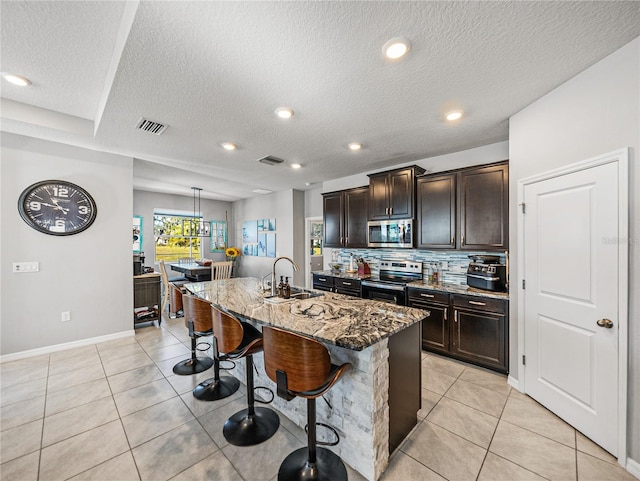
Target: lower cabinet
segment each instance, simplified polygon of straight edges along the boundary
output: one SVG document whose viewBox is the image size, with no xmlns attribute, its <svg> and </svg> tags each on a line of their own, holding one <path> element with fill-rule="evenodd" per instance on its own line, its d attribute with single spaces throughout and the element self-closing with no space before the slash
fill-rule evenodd
<svg viewBox="0 0 640 481">
<path fill-rule="evenodd" d="M 431 312 L 430 316 L 423 321 L 423 329 L 422 348 L 502 372 L 508 372 L 508 345 L 507 300 L 452 294 L 413 288 L 409 288 L 408 293 L 409 306 L 425 309 Z"/>
<path fill-rule="evenodd" d="M 335 292 L 340 294 L 353 296 L 356 297 L 361 297 L 361 281 L 358 279 L 346 278 L 330 276 L 319 274 L 313 274 L 313 288 L 317 290 Z"/>
</svg>

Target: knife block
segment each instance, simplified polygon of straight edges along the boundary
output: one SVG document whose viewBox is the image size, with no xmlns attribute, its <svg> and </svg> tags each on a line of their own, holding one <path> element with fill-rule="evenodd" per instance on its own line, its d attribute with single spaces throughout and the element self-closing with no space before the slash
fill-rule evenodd
<svg viewBox="0 0 640 481">
<path fill-rule="evenodd" d="M 363 263 L 363 265 L 362 266 L 358 266 L 358 271 L 357 271 L 359 276 L 369 276 L 371 273 L 369 265 L 367 263 Z"/>
</svg>

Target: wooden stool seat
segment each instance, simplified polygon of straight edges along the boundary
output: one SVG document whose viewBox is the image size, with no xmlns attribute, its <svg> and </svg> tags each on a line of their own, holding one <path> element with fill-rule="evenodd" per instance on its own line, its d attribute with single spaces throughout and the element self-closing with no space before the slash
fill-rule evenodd
<svg viewBox="0 0 640 481">
<path fill-rule="evenodd" d="M 328 350 L 323 344 L 313 339 L 273 327 L 265 326 L 262 332 L 266 374 L 277 384 L 277 394 L 288 401 L 295 397 L 307 398 L 307 447 L 294 451 L 287 456 L 279 468 L 278 481 L 347 481 L 346 467 L 338 455 L 327 449 L 317 447 L 316 432 L 316 398 L 326 393 L 352 367 L 350 363 L 339 365 L 332 364 Z"/>
<path fill-rule="evenodd" d="M 213 329 L 214 335 L 214 349 L 224 354 L 223 359 L 233 360 L 245 358 L 246 370 L 247 409 L 243 409 L 230 417 L 225 423 L 223 429 L 223 435 L 229 443 L 238 446 L 249 446 L 258 444 L 270 438 L 278 430 L 280 422 L 277 413 L 271 409 L 262 407 L 255 407 L 253 372 L 253 354 L 262 351 L 262 337 L 260 331 L 246 322 L 242 322 L 234 316 L 217 308 L 212 306 Z"/>
<path fill-rule="evenodd" d="M 173 368 L 173 372 L 178 375 L 189 375 L 202 372 L 210 368 L 214 363 L 213 359 L 197 357 L 197 338 L 212 335 L 212 327 L 210 303 L 206 301 L 190 295 L 181 295 L 183 306 L 185 320 L 185 324 L 189 331 L 189 335 L 191 339 L 191 357 L 176 364 Z"/>
</svg>

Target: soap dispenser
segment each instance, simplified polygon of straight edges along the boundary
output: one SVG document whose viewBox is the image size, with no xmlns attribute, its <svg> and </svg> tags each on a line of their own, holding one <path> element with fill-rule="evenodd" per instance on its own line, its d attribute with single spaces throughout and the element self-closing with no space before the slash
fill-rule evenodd
<svg viewBox="0 0 640 481">
<path fill-rule="evenodd" d="M 282 298 L 283 296 L 284 298 L 284 287 L 283 276 L 280 276 L 280 281 L 278 287 L 278 297 Z"/>
<path fill-rule="evenodd" d="M 284 298 L 289 300 L 291 292 L 291 287 L 288 280 L 288 277 L 285 277 L 285 281 L 283 289 L 284 291 Z"/>
</svg>

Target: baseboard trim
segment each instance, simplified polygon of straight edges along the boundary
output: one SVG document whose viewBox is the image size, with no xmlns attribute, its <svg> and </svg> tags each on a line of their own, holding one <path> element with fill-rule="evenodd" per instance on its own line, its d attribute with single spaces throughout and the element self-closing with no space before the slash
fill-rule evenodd
<svg viewBox="0 0 640 481">
<path fill-rule="evenodd" d="M 75 341 L 28 350 L 4 355 L 0 355 L 0 364 L 6 362 L 14 361 L 39 355 L 51 353 L 73 348 L 99 343 L 136 335 L 134 330 L 128 330 L 116 333 Z"/>
<path fill-rule="evenodd" d="M 640 479 L 640 463 L 630 458 L 627 458 L 626 463 L 626 470 L 631 474 L 637 478 Z"/>
<path fill-rule="evenodd" d="M 509 374 L 507 381 L 509 385 L 520 392 L 521 392 L 519 386 L 519 381 L 510 375 Z"/>
</svg>

